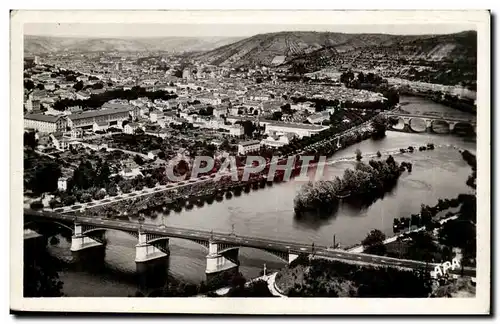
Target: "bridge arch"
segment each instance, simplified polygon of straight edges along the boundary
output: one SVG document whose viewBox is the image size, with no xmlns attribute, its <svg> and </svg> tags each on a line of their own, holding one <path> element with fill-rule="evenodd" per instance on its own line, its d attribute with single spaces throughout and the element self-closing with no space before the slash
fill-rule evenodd
<svg viewBox="0 0 500 324">
<path fill-rule="evenodd" d="M 29 228 L 29 225 L 36 224 L 50 224 L 57 225 L 58 227 L 66 229 L 72 233 L 74 233 L 74 228 L 69 226 L 66 224 L 59 222 L 55 220 L 39 219 L 35 220 L 34 220 L 26 222 L 23 224 L 23 228 Z"/>
<path fill-rule="evenodd" d="M 468 135 L 475 134 L 475 129 L 473 125 L 469 122 L 457 122 L 452 128 L 450 131 L 451 132 L 459 134 Z"/>
<path fill-rule="evenodd" d="M 218 251 L 219 254 L 224 255 L 228 254 L 235 250 L 238 250 L 242 248 L 265 252 L 266 254 L 275 256 L 276 257 L 282 261 L 286 263 L 288 263 L 289 259 L 289 252 L 287 251 L 279 251 L 271 249 L 265 248 L 260 248 L 241 245 L 235 245 L 233 246 L 229 246 L 222 249 Z"/>
<path fill-rule="evenodd" d="M 431 129 L 434 133 L 441 134 L 445 134 L 450 133 L 450 125 L 447 121 L 436 119 L 438 120 L 433 120 L 431 124 Z"/>
<path fill-rule="evenodd" d="M 405 126 L 405 121 L 402 117 L 396 116 L 392 116 L 391 118 L 395 121 L 397 121 L 398 122 L 392 125 L 393 129 L 400 130 L 404 130 Z"/>
<path fill-rule="evenodd" d="M 414 118 L 410 118 L 408 123 L 410 130 L 414 132 L 421 133 L 426 132 L 426 123 L 425 119 L 417 117 L 412 117 Z"/>
</svg>

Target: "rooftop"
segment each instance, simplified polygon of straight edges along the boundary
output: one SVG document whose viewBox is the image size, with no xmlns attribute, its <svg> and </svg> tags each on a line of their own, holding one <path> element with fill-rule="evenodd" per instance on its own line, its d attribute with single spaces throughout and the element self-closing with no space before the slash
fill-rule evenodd
<svg viewBox="0 0 500 324">
<path fill-rule="evenodd" d="M 260 144 L 260 141 L 256 140 L 252 140 L 248 141 L 240 142 L 239 145 L 246 146 Z"/>
<path fill-rule="evenodd" d="M 324 126 L 315 125 L 300 123 L 293 123 L 285 122 L 270 120 L 261 120 L 261 121 L 273 126 L 279 126 L 283 127 L 296 128 L 312 130 L 321 130 L 327 128 Z"/>
<path fill-rule="evenodd" d="M 46 122 L 54 123 L 58 120 L 64 116 L 57 116 L 41 114 L 28 114 L 24 116 L 24 119 L 39 121 Z"/>
<path fill-rule="evenodd" d="M 92 118 L 96 117 L 103 116 L 120 113 L 129 112 L 132 108 L 128 106 L 120 105 L 120 107 L 115 108 L 111 108 L 98 110 L 81 112 L 74 113 L 68 116 L 71 120 L 76 120 L 88 118 Z"/>
</svg>

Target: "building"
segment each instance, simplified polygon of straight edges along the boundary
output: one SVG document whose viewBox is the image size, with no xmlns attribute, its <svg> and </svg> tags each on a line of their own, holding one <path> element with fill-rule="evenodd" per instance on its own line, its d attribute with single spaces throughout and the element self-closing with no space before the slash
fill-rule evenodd
<svg viewBox="0 0 500 324">
<path fill-rule="evenodd" d="M 234 125 L 236 126 L 229 126 L 229 133 L 231 136 L 235 136 L 238 137 L 244 135 L 244 128 L 240 126 Z"/>
<path fill-rule="evenodd" d="M 252 152 L 258 151 L 260 150 L 261 142 L 260 142 L 256 140 L 252 140 L 250 141 L 240 142 L 238 145 L 238 154 L 242 155 L 246 155 L 247 153 Z"/>
<path fill-rule="evenodd" d="M 318 133 L 328 128 L 328 126 L 315 125 L 299 123 L 291 123 L 286 122 L 265 120 L 261 120 L 259 124 L 264 124 L 266 129 L 265 133 L 272 136 L 278 135 L 283 135 L 288 133 L 292 133 L 296 135 L 300 138 L 306 136 L 310 136 Z"/>
<path fill-rule="evenodd" d="M 64 116 L 55 116 L 40 114 L 28 114 L 24 116 L 24 129 L 32 129 L 36 130 L 41 133 L 65 132 L 67 125 L 67 118 Z"/>
<path fill-rule="evenodd" d="M 62 191 L 66 191 L 67 189 L 67 185 L 68 179 L 65 177 L 60 177 L 57 184 L 58 186 L 58 190 Z"/>
<path fill-rule="evenodd" d="M 163 151 L 160 149 L 155 149 L 157 150 L 153 150 L 147 153 L 148 157 L 148 158 L 152 159 L 156 159 L 154 158 L 158 157 L 159 153 Z"/>
<path fill-rule="evenodd" d="M 188 69 L 184 69 L 182 73 L 182 79 L 184 79 L 188 80 L 192 79 L 192 74 L 190 70 Z"/>
<path fill-rule="evenodd" d="M 39 60 L 37 56 L 33 57 L 24 57 L 24 67 L 27 68 L 33 67 L 38 64 L 39 64 Z"/>
<path fill-rule="evenodd" d="M 228 110 L 227 106 L 216 106 L 213 110 L 213 116 L 218 117 L 223 117 L 227 116 L 227 112 Z"/>
<path fill-rule="evenodd" d="M 123 128 L 123 132 L 126 134 L 134 134 L 137 129 L 142 129 L 142 128 L 139 123 L 127 123 Z"/>
<path fill-rule="evenodd" d="M 327 111 L 324 111 L 313 114 L 306 119 L 312 124 L 321 124 L 323 121 L 331 119 L 330 118 L 330 113 Z"/>
<path fill-rule="evenodd" d="M 109 127 L 113 127 L 122 128 L 123 121 L 128 120 L 131 112 L 134 108 L 127 105 L 114 105 L 114 107 L 105 109 L 75 113 L 68 116 L 68 126 L 72 128 L 87 128 L 91 129 L 96 123 L 100 126 L 105 124 Z"/>
<path fill-rule="evenodd" d="M 60 151 L 64 151 L 70 148 L 70 144 L 73 140 L 63 135 L 63 133 L 57 132 L 55 133 L 50 134 L 50 138 L 55 148 Z"/>
<path fill-rule="evenodd" d="M 151 112 L 149 116 L 151 122 L 155 123 L 158 122 L 159 119 L 163 119 L 164 115 L 163 112 L 155 111 L 153 112 Z"/>
<path fill-rule="evenodd" d="M 29 97 L 26 102 L 26 104 L 25 106 L 27 111 L 30 112 L 35 113 L 39 113 L 41 110 L 41 105 L 40 100 Z"/>
<path fill-rule="evenodd" d="M 94 132 L 101 131 L 106 131 L 109 127 L 109 123 L 105 121 L 98 121 L 93 124 L 92 128 Z"/>
<path fill-rule="evenodd" d="M 276 136 L 270 136 L 262 140 L 260 144 L 271 147 L 281 147 L 289 144 L 291 140 L 295 137 L 294 134 L 289 133 L 284 135 Z"/>
</svg>

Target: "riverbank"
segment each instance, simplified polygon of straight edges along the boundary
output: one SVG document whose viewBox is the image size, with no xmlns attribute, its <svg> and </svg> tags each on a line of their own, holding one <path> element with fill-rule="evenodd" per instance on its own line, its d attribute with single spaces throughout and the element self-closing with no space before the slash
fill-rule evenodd
<svg viewBox="0 0 500 324">
<path fill-rule="evenodd" d="M 428 297 L 432 290 L 426 284 L 427 280 L 411 271 L 387 267 L 375 267 L 367 265 L 359 265 L 321 258 L 305 257 L 299 258 L 288 267 L 279 272 L 276 278 L 276 287 L 289 297 L 397 297 Z"/>
</svg>

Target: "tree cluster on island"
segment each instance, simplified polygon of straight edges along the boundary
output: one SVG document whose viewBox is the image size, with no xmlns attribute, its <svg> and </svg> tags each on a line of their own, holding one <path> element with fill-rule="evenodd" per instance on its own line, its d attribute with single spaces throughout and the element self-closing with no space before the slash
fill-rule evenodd
<svg viewBox="0 0 500 324">
<path fill-rule="evenodd" d="M 310 181 L 301 187 L 294 200 L 295 211 L 297 212 L 318 210 L 323 211 L 328 211 L 338 204 L 339 200 L 346 197 L 355 197 L 359 199 L 368 198 L 372 198 L 379 195 L 395 184 L 404 169 L 396 162 L 391 155 L 384 161 L 370 160 L 368 164 L 360 162 L 356 164 L 355 169 L 346 169 L 342 178 L 336 177 L 332 180 L 326 180 L 314 182 Z"/>
</svg>

